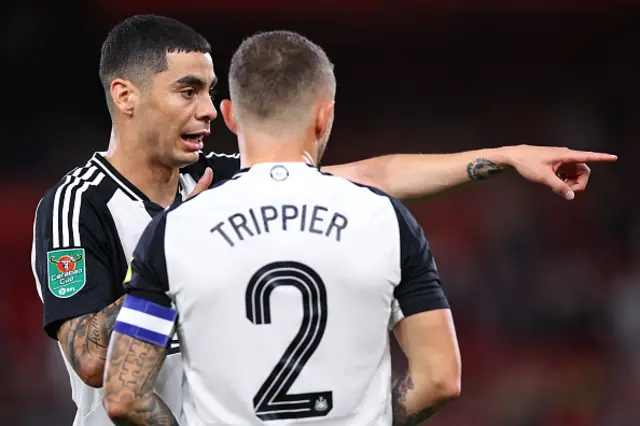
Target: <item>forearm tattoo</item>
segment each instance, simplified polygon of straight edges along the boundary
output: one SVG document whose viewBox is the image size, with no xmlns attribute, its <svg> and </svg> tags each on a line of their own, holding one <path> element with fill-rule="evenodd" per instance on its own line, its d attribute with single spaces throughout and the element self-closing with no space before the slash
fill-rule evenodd
<svg viewBox="0 0 640 426">
<path fill-rule="evenodd" d="M 130 419 L 111 419 L 113 423 L 117 426 L 179 426 L 179 424 L 167 406 L 156 394 L 152 394 L 152 396 L 141 402 L 141 406 L 135 409 L 132 413 Z"/>
<path fill-rule="evenodd" d="M 130 400 L 133 395 L 132 407 L 123 418 L 111 418 L 116 426 L 145 426 L 149 425 L 164 426 L 178 426 L 177 421 L 166 404 L 153 391 L 156 378 L 166 356 L 166 349 L 153 345 L 123 334 L 117 334 L 111 345 L 107 375 L 105 383 L 108 399 L 117 402 L 119 398 Z"/>
<path fill-rule="evenodd" d="M 470 180 L 474 181 L 486 179 L 494 175 L 499 173 L 505 169 L 496 164 L 489 160 L 484 158 L 478 158 L 471 162 L 467 166 L 467 174 Z"/>
<path fill-rule="evenodd" d="M 393 421 L 393 426 L 417 426 L 434 415 L 437 410 L 437 407 L 429 407 L 417 413 L 409 413 L 406 404 L 406 398 L 408 393 L 415 388 L 410 374 L 402 375 L 397 375 L 394 373 L 392 384 L 392 399 Z"/>
<path fill-rule="evenodd" d="M 109 341 L 115 322 L 115 321 L 125 297 L 123 296 L 99 312 L 85 315 L 68 320 L 62 325 L 58 334 L 61 345 L 70 364 L 76 372 L 81 368 L 82 360 L 88 357 L 103 361 L 106 360 L 107 350 Z"/>
</svg>

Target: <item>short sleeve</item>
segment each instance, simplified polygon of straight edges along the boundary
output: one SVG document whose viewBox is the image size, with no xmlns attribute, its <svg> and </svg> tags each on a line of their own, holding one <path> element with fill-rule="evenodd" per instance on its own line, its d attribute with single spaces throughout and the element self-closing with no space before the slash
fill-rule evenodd
<svg viewBox="0 0 640 426">
<path fill-rule="evenodd" d="M 134 252 L 132 261 L 124 283 L 125 293 L 167 307 L 171 306 L 171 301 L 167 294 L 169 287 L 165 254 L 165 236 L 167 211 L 153 218 L 143 233 Z"/>
<path fill-rule="evenodd" d="M 398 222 L 400 238 L 400 252 L 401 280 L 394 290 L 394 302 L 391 327 L 404 318 L 419 313 L 439 309 L 449 309 L 449 304 L 441 285 L 439 274 L 427 240 L 422 229 L 413 216 L 403 204 L 397 200 L 392 199 Z"/>
<path fill-rule="evenodd" d="M 123 292 L 120 282 L 115 279 L 112 259 L 116 257 L 112 252 L 111 238 L 109 228 L 102 219 L 105 215 L 106 206 L 94 203 L 88 195 L 74 190 L 74 178 L 69 178 L 66 182 L 48 192 L 38 206 L 36 213 L 32 251 L 32 268 L 40 296 L 44 305 L 44 329 L 51 338 L 56 339 L 59 326 L 66 320 L 90 313 L 98 312 L 122 296 Z M 76 184 L 75 188 L 82 188 L 81 184 Z"/>
</svg>

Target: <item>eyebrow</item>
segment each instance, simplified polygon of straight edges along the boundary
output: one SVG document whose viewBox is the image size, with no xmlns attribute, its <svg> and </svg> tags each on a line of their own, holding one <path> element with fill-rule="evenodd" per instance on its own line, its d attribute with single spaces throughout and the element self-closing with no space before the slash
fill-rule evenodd
<svg viewBox="0 0 640 426">
<path fill-rule="evenodd" d="M 185 85 L 194 86 L 199 88 L 203 88 L 207 86 L 206 82 L 200 78 L 194 75 L 187 75 L 182 77 L 174 82 L 178 85 Z M 214 78 L 212 82 L 211 87 L 212 88 L 216 85 L 218 81 L 218 77 L 214 75 Z"/>
</svg>

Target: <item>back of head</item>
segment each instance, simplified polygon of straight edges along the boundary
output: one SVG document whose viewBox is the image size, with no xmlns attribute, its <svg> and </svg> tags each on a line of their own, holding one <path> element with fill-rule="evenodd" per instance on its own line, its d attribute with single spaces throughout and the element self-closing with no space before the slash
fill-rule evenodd
<svg viewBox="0 0 640 426">
<path fill-rule="evenodd" d="M 148 89 L 151 84 L 153 76 L 167 69 L 167 53 L 188 53 L 193 52 L 210 53 L 211 47 L 207 40 L 192 28 L 176 20 L 167 17 L 152 15 L 137 15 L 128 18 L 116 25 L 110 32 L 102 45 L 99 72 L 101 81 L 106 94 L 109 110 L 112 111 L 112 100 L 109 93 L 111 84 L 115 79 L 119 78 L 130 81 L 143 90 Z"/>
<path fill-rule="evenodd" d="M 303 36 L 289 31 L 271 31 L 254 35 L 243 42 L 232 58 L 229 76 L 230 92 L 237 118 L 240 123 L 249 122 L 256 125 L 283 124 L 302 122 L 313 113 L 313 106 L 320 100 L 334 100 L 336 85 L 332 64 L 323 49 Z"/>
</svg>

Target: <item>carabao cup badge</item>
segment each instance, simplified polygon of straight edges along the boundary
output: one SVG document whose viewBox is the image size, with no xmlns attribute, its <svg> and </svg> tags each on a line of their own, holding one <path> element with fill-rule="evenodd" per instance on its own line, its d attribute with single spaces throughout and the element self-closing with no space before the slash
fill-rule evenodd
<svg viewBox="0 0 640 426">
<path fill-rule="evenodd" d="M 51 251 L 47 253 L 48 261 L 48 285 L 49 289 L 53 295 L 59 298 L 68 298 L 73 296 L 79 292 L 84 286 L 86 282 L 85 249 L 64 249 L 60 250 Z"/>
</svg>

